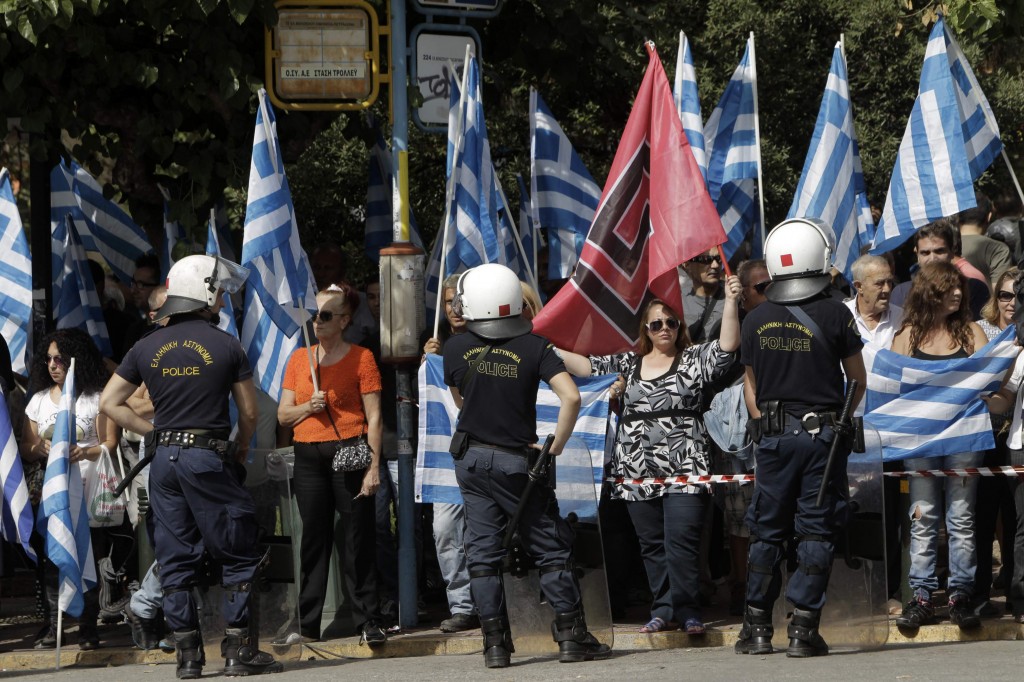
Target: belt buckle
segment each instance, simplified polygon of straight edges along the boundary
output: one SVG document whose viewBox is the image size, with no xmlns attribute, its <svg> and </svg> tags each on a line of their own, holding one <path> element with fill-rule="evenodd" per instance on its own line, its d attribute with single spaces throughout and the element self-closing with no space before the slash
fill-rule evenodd
<svg viewBox="0 0 1024 682">
<path fill-rule="evenodd" d="M 804 430 L 813 437 L 817 436 L 821 430 L 823 422 L 823 418 L 818 413 L 810 412 L 801 417 L 801 425 Z"/>
</svg>

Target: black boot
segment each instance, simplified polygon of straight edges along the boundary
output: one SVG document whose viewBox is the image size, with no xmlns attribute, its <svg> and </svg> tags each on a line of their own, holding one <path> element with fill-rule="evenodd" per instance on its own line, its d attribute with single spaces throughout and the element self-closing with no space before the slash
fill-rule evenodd
<svg viewBox="0 0 1024 682">
<path fill-rule="evenodd" d="M 197 679 L 201 677 L 205 658 L 203 652 L 201 635 L 198 630 L 180 631 L 173 632 L 176 649 L 177 671 L 177 679 Z"/>
<path fill-rule="evenodd" d="M 760 655 L 771 654 L 773 650 L 771 642 L 774 632 L 771 610 L 754 607 L 748 604 L 745 610 L 744 618 L 739 637 L 734 648 L 735 652 L 741 654 L 751 654 Z"/>
<path fill-rule="evenodd" d="M 253 641 L 248 628 L 226 628 L 223 649 L 223 654 L 225 659 L 224 676 L 246 676 L 281 672 L 284 666 L 275 660 L 271 654 L 258 650 L 258 642 Z"/>
<path fill-rule="evenodd" d="M 611 652 L 610 647 L 599 642 L 588 630 L 582 610 L 578 609 L 572 612 L 557 614 L 552 624 L 552 636 L 559 645 L 560 655 L 559 662 L 578 662 L 582 661 L 607 658 Z"/>
<path fill-rule="evenodd" d="M 787 657 L 808 657 L 823 656 L 829 654 L 829 647 L 820 634 L 818 629 L 820 620 L 820 610 L 807 610 L 795 607 L 787 633 L 790 639 Z"/>
<path fill-rule="evenodd" d="M 485 667 L 490 668 L 504 668 L 510 666 L 510 657 L 514 649 L 509 624 L 506 617 L 500 616 L 495 618 L 481 619 L 481 627 L 484 638 L 484 649 Z"/>
<path fill-rule="evenodd" d="M 132 610 L 130 604 L 126 604 L 122 612 L 130 625 L 133 642 L 139 648 L 145 650 L 152 650 L 158 648 L 163 632 L 163 624 L 161 618 L 146 619 L 135 614 Z"/>
</svg>

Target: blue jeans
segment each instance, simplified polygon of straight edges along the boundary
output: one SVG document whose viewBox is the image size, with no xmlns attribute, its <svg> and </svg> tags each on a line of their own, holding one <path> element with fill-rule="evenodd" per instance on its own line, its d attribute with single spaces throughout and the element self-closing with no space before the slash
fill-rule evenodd
<svg viewBox="0 0 1024 682">
<path fill-rule="evenodd" d="M 142 581 L 138 590 L 133 593 L 130 600 L 130 606 L 133 613 L 139 617 L 150 621 L 158 617 L 160 608 L 162 607 L 163 595 L 159 574 L 159 566 L 155 561 L 150 567 Z"/>
<path fill-rule="evenodd" d="M 949 564 L 948 594 L 965 593 L 970 596 L 973 592 L 977 561 L 975 535 L 975 505 L 978 478 L 972 477 L 950 478 L 922 478 L 912 477 L 909 482 L 911 523 L 909 585 L 917 597 L 928 600 L 939 585 L 936 573 L 936 560 L 942 516 L 944 512 L 948 538 Z M 906 459 L 905 466 L 907 471 L 978 466 L 982 461 L 982 454 L 971 452 L 942 457 Z"/>
<path fill-rule="evenodd" d="M 472 615 L 474 611 L 474 603 L 471 595 L 468 563 L 464 543 L 466 527 L 464 505 L 433 503 L 433 531 L 439 567 L 446 584 L 446 590 L 450 613 Z"/>
</svg>

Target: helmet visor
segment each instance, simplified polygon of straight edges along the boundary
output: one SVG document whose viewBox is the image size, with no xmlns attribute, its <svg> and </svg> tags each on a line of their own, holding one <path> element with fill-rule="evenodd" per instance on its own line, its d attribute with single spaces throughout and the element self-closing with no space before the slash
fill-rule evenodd
<svg viewBox="0 0 1024 682">
<path fill-rule="evenodd" d="M 216 285 L 231 294 L 237 293 L 243 286 L 249 274 L 249 269 L 231 261 L 219 257 L 217 257 L 218 268 Z"/>
</svg>

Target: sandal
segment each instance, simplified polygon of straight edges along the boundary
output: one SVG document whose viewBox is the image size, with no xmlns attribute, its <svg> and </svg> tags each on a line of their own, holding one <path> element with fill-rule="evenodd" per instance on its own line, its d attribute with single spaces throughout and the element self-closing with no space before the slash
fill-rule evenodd
<svg viewBox="0 0 1024 682">
<path fill-rule="evenodd" d="M 654 633 L 678 629 L 678 624 L 666 621 L 659 617 L 654 617 L 645 625 L 639 629 L 639 633 Z"/>
<path fill-rule="evenodd" d="M 704 635 L 706 632 L 706 626 L 700 619 L 691 617 L 686 619 L 684 628 L 687 635 L 694 636 Z"/>
</svg>

